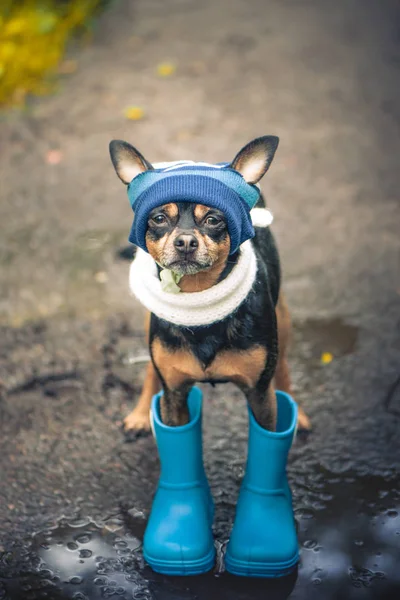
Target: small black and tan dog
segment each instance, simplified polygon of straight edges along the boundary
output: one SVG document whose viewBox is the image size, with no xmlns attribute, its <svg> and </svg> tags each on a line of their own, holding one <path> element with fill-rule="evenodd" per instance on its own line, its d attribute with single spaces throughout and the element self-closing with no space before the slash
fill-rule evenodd
<svg viewBox="0 0 400 600">
<path fill-rule="evenodd" d="M 257 260 L 257 272 L 252 291 L 232 314 L 217 322 L 198 327 L 185 327 L 171 323 L 152 314 L 148 315 L 147 326 L 151 361 L 148 365 L 144 385 L 137 406 L 124 420 L 125 430 L 150 430 L 149 412 L 152 396 L 163 387 L 164 393 L 161 402 L 161 416 L 164 423 L 170 426 L 182 425 L 188 422 L 189 415 L 186 402 L 188 391 L 195 382 L 233 382 L 242 390 L 259 424 L 266 429 L 274 430 L 276 425 L 276 409 L 275 388 L 291 394 L 291 384 L 288 366 L 287 353 L 290 331 L 290 316 L 281 288 L 281 272 L 278 252 L 270 227 L 255 227 L 255 237 L 251 240 Z M 230 237 L 224 212 L 199 203 L 177 201 L 155 207 L 149 214 L 146 233 L 147 250 L 160 269 L 168 269 L 180 276 L 179 287 L 182 292 L 202 292 L 227 278 L 237 264 L 241 250 L 230 255 Z M 267 136 L 248 143 L 237 155 L 230 165 L 231 169 L 238 171 L 248 183 L 256 184 L 268 169 L 278 144 L 278 138 Z M 125 142 L 113 141 L 110 145 L 111 158 L 118 175 L 124 183 L 129 184 L 135 176 L 151 168 L 151 164 L 134 148 Z M 303 410 L 299 408 L 298 424 L 301 429 L 310 430 L 310 422 Z M 262 196 L 258 206 L 265 206 Z"/>
</svg>

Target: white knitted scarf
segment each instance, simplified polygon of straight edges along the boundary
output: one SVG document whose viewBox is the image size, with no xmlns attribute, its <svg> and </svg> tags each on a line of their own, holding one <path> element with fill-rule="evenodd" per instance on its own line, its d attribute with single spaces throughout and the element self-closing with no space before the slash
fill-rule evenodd
<svg viewBox="0 0 400 600">
<path fill-rule="evenodd" d="M 129 283 L 131 292 L 147 309 L 158 317 L 177 325 L 189 327 L 207 325 L 222 320 L 232 313 L 245 300 L 253 285 L 257 270 L 257 263 L 252 243 L 249 239 L 241 245 L 239 258 L 236 265 L 225 279 L 208 289 L 200 292 L 191 292 L 170 293 L 163 290 L 158 275 L 157 264 L 149 254 L 138 248 L 136 256 L 130 267 Z M 256 208 L 251 211 L 253 226 L 266 227 L 272 222 L 272 216 L 269 210 Z"/>
</svg>

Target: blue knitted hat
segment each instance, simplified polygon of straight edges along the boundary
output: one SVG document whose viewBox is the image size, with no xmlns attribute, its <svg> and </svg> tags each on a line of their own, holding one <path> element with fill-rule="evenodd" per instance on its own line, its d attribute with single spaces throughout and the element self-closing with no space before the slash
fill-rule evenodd
<svg viewBox="0 0 400 600">
<path fill-rule="evenodd" d="M 260 189 L 255 185 L 246 182 L 242 175 L 227 164 L 194 163 L 190 161 L 181 161 L 176 163 L 165 163 L 160 167 L 140 173 L 131 182 L 128 186 L 128 197 L 134 213 L 134 218 L 130 234 L 129 241 L 147 251 L 145 239 L 149 214 L 156 207 L 173 202 L 190 202 L 204 205 L 221 210 L 226 218 L 231 243 L 230 254 L 234 253 L 243 242 L 253 237 L 255 233 L 251 220 L 250 211 L 258 201 L 260 194 Z"/>
</svg>

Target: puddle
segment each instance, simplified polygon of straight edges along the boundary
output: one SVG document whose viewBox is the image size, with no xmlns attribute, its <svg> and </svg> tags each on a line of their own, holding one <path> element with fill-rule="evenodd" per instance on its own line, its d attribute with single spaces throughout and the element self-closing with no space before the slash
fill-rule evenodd
<svg viewBox="0 0 400 600">
<path fill-rule="evenodd" d="M 332 354 L 334 358 L 340 357 L 354 352 L 358 337 L 358 328 L 352 325 L 347 324 L 340 318 L 316 320 L 310 319 L 300 323 L 293 323 L 294 337 L 294 342 L 293 346 L 297 354 L 298 344 L 306 350 L 309 358 L 319 360 L 324 351 Z"/>
<path fill-rule="evenodd" d="M 327 368 L 330 372 L 330 361 L 335 365 L 337 360 L 351 354 L 356 350 L 359 332 L 359 328 L 349 324 L 338 318 L 331 319 L 310 319 L 293 323 L 292 334 L 292 341 L 289 347 L 289 361 L 291 369 L 294 397 L 306 407 L 310 397 L 315 398 L 316 389 L 320 393 L 324 388 L 328 379 Z M 323 364 L 323 355 L 329 357 L 328 364 Z"/>
<path fill-rule="evenodd" d="M 298 584 L 299 598 L 344 599 L 386 599 L 400 597 L 400 477 L 359 476 L 352 472 L 332 473 L 322 468 L 318 473 L 309 473 L 294 486 L 295 512 L 301 549 L 301 564 Z"/>
<path fill-rule="evenodd" d="M 392 384 L 390 388 L 387 396 L 385 402 L 385 406 L 386 410 L 396 416 L 400 416 L 400 375 Z"/>
<path fill-rule="evenodd" d="M 13 550 L 4 554 L 0 562 L 0 598 L 32 600 L 47 598 L 70 598 L 74 600 L 87 600 L 116 597 L 145 600 L 150 597 L 146 581 L 141 574 L 143 565 L 140 552 L 141 542 L 138 535 L 143 536 L 143 521 L 138 519 L 136 528 L 131 524 L 137 522 L 131 518 L 128 530 L 122 518 L 113 518 L 105 523 L 97 524 L 89 519 L 68 520 L 63 518 L 53 527 L 34 535 L 31 539 L 16 543 Z"/>
<path fill-rule="evenodd" d="M 268 598 L 274 600 L 292 598 L 333 600 L 340 597 L 346 600 L 396 598 L 400 592 L 400 478 L 388 477 L 357 476 L 351 472 L 332 473 L 321 467 L 318 471 L 296 476 L 294 486 L 295 512 L 301 549 L 301 561 L 298 569 L 289 576 L 275 580 L 251 580 L 231 576 L 223 571 L 223 552 L 225 541 L 217 542 L 218 556 L 214 572 L 198 577 L 165 577 L 154 573 L 144 563 L 141 552 L 141 545 L 145 524 L 144 515 L 133 510 L 100 524 L 87 519 L 73 520 L 61 519 L 56 525 L 25 540 L 15 541 L 14 546 L 0 558 L 0 599 L 19 600 L 63 599 L 80 600 L 96 600 L 102 598 L 179 600 Z"/>
</svg>

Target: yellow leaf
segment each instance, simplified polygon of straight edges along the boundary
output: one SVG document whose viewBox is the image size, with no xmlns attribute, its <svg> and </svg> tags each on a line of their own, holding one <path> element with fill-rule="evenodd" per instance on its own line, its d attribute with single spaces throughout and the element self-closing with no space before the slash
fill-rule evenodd
<svg viewBox="0 0 400 600">
<path fill-rule="evenodd" d="M 323 352 L 321 356 L 321 363 L 325 365 L 331 363 L 334 357 L 333 356 L 330 352 Z"/>
<path fill-rule="evenodd" d="M 160 63 L 157 67 L 157 72 L 159 76 L 163 77 L 167 77 L 171 75 L 176 71 L 176 66 L 172 63 L 166 62 L 164 63 Z"/>
<path fill-rule="evenodd" d="M 144 110 L 140 107 L 136 106 L 132 106 L 125 109 L 124 113 L 127 119 L 132 120 L 141 120 L 144 116 Z"/>
</svg>

